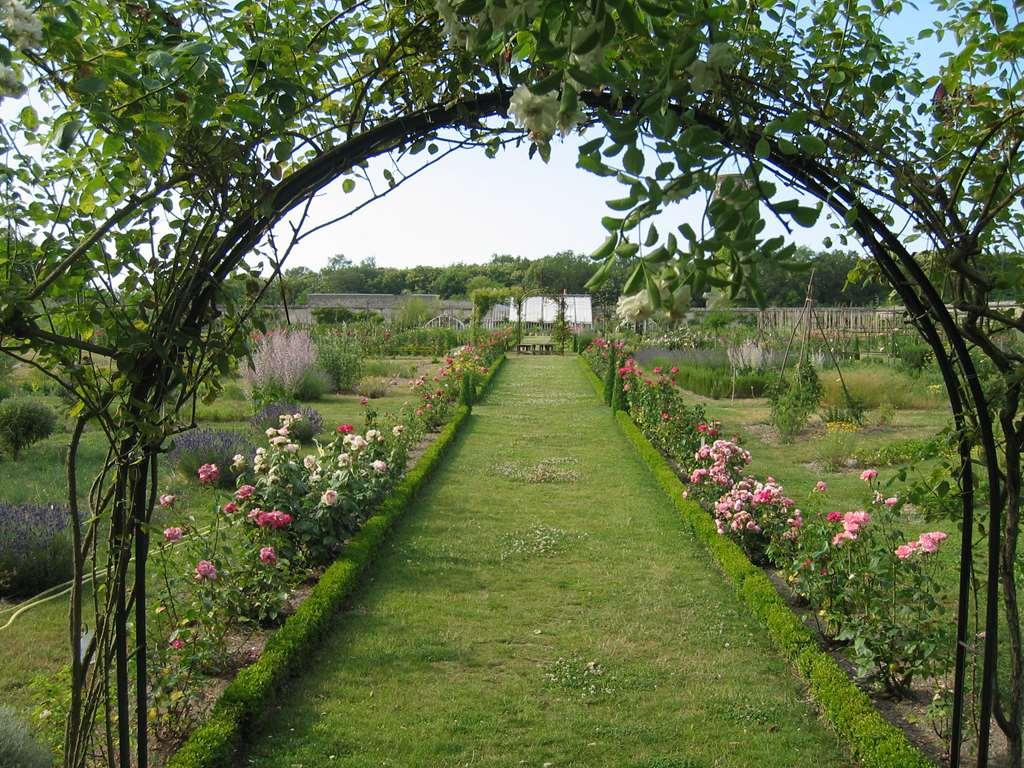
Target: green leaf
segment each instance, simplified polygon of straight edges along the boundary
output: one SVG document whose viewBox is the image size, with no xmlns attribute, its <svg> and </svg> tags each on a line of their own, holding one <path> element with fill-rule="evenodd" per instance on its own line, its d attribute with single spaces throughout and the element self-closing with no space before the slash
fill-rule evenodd
<svg viewBox="0 0 1024 768">
<path fill-rule="evenodd" d="M 617 234 L 613 234 L 606 239 L 601 246 L 590 255 L 590 258 L 594 260 L 599 260 L 604 259 L 612 253 L 619 239 Z"/>
<path fill-rule="evenodd" d="M 356 185 L 354 180 L 350 178 L 345 178 L 342 183 L 342 188 L 343 192 L 347 193 L 351 193 L 355 189 Z"/>
<path fill-rule="evenodd" d="M 162 133 L 154 131 L 144 131 L 136 140 L 136 149 L 142 162 L 149 168 L 155 171 L 160 168 L 164 160 L 166 152 L 166 141 Z"/>
<path fill-rule="evenodd" d="M 646 271 L 645 266 L 642 261 L 635 268 L 623 287 L 622 291 L 622 295 L 631 295 L 636 293 L 641 290 L 644 284 L 646 276 Z"/>
<path fill-rule="evenodd" d="M 73 89 L 80 93 L 87 94 L 96 94 L 104 92 L 110 83 L 104 78 L 96 76 L 89 76 L 75 81 L 73 85 Z"/>
<path fill-rule="evenodd" d="M 626 171 L 635 175 L 640 175 L 644 167 L 644 156 L 642 151 L 634 145 L 629 147 L 626 151 L 623 157 L 623 165 Z"/>
<path fill-rule="evenodd" d="M 20 111 L 20 119 L 25 127 L 30 130 L 35 130 L 39 124 L 38 114 L 34 108 L 30 106 L 27 106 Z"/>
<path fill-rule="evenodd" d="M 63 125 L 57 144 L 59 149 L 66 151 L 72 146 L 82 127 L 82 122 L 79 120 L 71 120 Z"/>
<path fill-rule="evenodd" d="M 821 139 L 813 135 L 805 134 L 796 137 L 797 143 L 802 150 L 808 154 L 815 157 L 824 155 L 827 149 L 825 142 Z"/>
<path fill-rule="evenodd" d="M 769 156 L 771 151 L 769 142 L 763 138 L 760 138 L 756 143 L 754 153 L 757 158 L 763 159 Z"/>
<path fill-rule="evenodd" d="M 820 212 L 820 207 L 816 208 L 811 208 L 799 206 L 792 213 L 793 219 L 799 224 L 804 227 L 811 227 L 817 222 Z"/>
<path fill-rule="evenodd" d="M 657 229 L 654 224 L 651 224 L 644 242 L 645 247 L 653 247 L 658 240 L 659 235 Z"/>
</svg>

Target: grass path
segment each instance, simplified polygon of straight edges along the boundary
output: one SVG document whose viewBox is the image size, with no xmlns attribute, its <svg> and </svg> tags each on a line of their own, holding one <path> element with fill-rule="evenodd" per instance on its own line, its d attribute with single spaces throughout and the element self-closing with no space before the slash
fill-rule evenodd
<svg viewBox="0 0 1024 768">
<path fill-rule="evenodd" d="M 596 399 L 574 359 L 567 357 L 512 358 L 423 497 L 398 529 L 332 635 L 268 716 L 240 765 L 287 768 L 323 766 L 421 768 L 544 766 L 551 768 L 691 768 L 717 766 L 780 768 L 848 766 L 851 762 L 805 700 L 803 689 L 673 514 L 670 505 Z"/>
</svg>

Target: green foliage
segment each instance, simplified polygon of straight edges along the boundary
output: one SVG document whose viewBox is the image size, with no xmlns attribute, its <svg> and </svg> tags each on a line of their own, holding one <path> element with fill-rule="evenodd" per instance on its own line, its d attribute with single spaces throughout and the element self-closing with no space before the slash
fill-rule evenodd
<svg viewBox="0 0 1024 768">
<path fill-rule="evenodd" d="M 50 436 L 57 426 L 57 416 L 53 410 L 43 403 L 30 398 L 19 397 L 7 399 L 0 402 L 0 442 L 11 454 L 16 461 L 21 451 L 27 447 Z"/>
<path fill-rule="evenodd" d="M 604 372 L 604 386 L 603 393 L 605 404 L 611 406 L 616 389 L 617 366 L 616 353 L 614 345 L 609 350 Z"/>
<path fill-rule="evenodd" d="M 4 768 L 51 768 L 54 763 L 53 756 L 35 740 L 30 731 L 27 723 L 20 719 L 14 710 L 6 706 L 0 706 L 0 756 Z"/>
<path fill-rule="evenodd" d="M 439 313 L 440 307 L 438 302 L 421 297 L 413 296 L 407 296 L 401 300 L 396 308 L 393 320 L 394 325 L 400 329 L 416 327 L 425 324 Z"/>
<path fill-rule="evenodd" d="M 365 398 L 375 399 L 387 396 L 390 386 L 390 379 L 380 376 L 364 376 L 358 382 L 355 388 L 355 393 Z"/>
<path fill-rule="evenodd" d="M 475 377 L 471 371 L 467 370 L 463 372 L 460 400 L 460 404 L 465 406 L 470 412 L 475 401 Z"/>
<path fill-rule="evenodd" d="M 822 385 L 813 366 L 807 359 L 800 361 L 792 380 L 780 378 L 770 391 L 770 408 L 772 424 L 776 427 L 783 442 L 791 442 L 805 427 L 810 417 L 819 407 L 822 397 Z"/>
<path fill-rule="evenodd" d="M 326 373 L 318 368 L 311 368 L 304 373 L 298 382 L 293 393 L 295 398 L 301 402 L 314 402 L 322 399 L 324 395 L 332 389 L 332 382 Z"/>
<path fill-rule="evenodd" d="M 675 381 L 683 388 L 706 397 L 717 399 L 733 397 L 740 398 L 754 398 L 764 396 L 771 386 L 776 374 L 770 371 L 749 371 L 733 374 L 729 369 L 716 367 L 697 365 L 680 365 L 678 374 L 674 374 Z"/>
<path fill-rule="evenodd" d="M 355 339 L 346 332 L 331 329 L 315 332 L 313 337 L 317 352 L 317 363 L 329 379 L 333 392 L 349 392 L 353 391 L 362 373 L 364 362 L 363 352 Z"/>
<path fill-rule="evenodd" d="M 315 323 L 319 325 L 338 325 L 353 322 L 368 322 L 383 323 L 384 319 L 381 314 L 371 311 L 355 311 L 342 307 L 315 307 L 312 312 Z"/>
</svg>

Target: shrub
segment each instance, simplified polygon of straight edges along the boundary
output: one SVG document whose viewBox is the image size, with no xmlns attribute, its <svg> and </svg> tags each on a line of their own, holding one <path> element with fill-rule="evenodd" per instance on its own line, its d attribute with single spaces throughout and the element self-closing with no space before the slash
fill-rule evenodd
<svg viewBox="0 0 1024 768">
<path fill-rule="evenodd" d="M 10 452 L 16 461 L 21 450 L 51 435 L 56 427 L 57 417 L 54 411 L 44 404 L 28 398 L 12 398 L 0 402 L 0 441 Z"/>
<path fill-rule="evenodd" d="M 897 409 L 906 410 L 935 408 L 942 405 L 942 395 L 927 386 L 919 379 L 885 365 L 864 363 L 843 370 L 843 378 L 852 397 L 865 408 L 875 409 L 887 404 Z M 838 376 L 825 374 L 822 378 L 825 404 L 842 407 L 846 402 Z"/>
<path fill-rule="evenodd" d="M 311 368 L 305 372 L 299 381 L 294 391 L 294 395 L 297 400 L 305 402 L 318 401 L 332 388 L 331 382 L 325 373 L 317 368 Z"/>
<path fill-rule="evenodd" d="M 168 456 L 169 463 L 185 478 L 195 480 L 200 467 L 206 464 L 215 464 L 221 472 L 217 483 L 220 487 L 231 488 L 235 487 L 238 471 L 232 467 L 235 455 L 252 456 L 254 449 L 252 443 L 242 434 L 235 431 L 197 428 L 184 432 L 174 438 L 174 445 Z"/>
<path fill-rule="evenodd" d="M 261 405 L 285 398 L 296 397 L 305 376 L 316 366 L 317 354 L 309 331 L 300 329 L 272 331 L 257 338 L 251 357 L 251 364 L 246 371 L 246 378 L 251 388 L 254 402 Z"/>
<path fill-rule="evenodd" d="M 367 376 L 360 379 L 356 388 L 356 393 L 364 397 L 374 399 L 386 396 L 388 394 L 390 381 L 386 377 L 376 376 Z"/>
<path fill-rule="evenodd" d="M 854 437 L 849 431 L 830 431 L 820 443 L 820 452 L 823 468 L 830 472 L 834 472 L 846 466 L 847 461 L 851 458 L 854 448 Z"/>
<path fill-rule="evenodd" d="M 795 375 L 791 381 L 780 379 L 774 386 L 771 393 L 771 419 L 783 442 L 791 442 L 805 427 L 810 417 L 819 406 L 822 399 L 822 385 L 812 364 L 805 359 L 799 364 Z"/>
<path fill-rule="evenodd" d="M 364 372 L 363 351 L 354 337 L 340 331 L 332 329 L 317 332 L 314 338 L 316 347 L 318 364 L 329 380 L 334 392 L 352 392 Z"/>
<path fill-rule="evenodd" d="M 376 359 L 362 361 L 362 369 L 363 375 L 370 376 L 379 376 L 391 378 L 397 377 L 411 379 L 416 377 L 417 371 L 416 365 L 412 363 L 383 359 Z"/>
<path fill-rule="evenodd" d="M 281 416 L 292 416 L 297 413 L 302 414 L 302 419 L 290 422 L 289 435 L 297 441 L 308 445 L 323 430 L 324 422 L 323 416 L 315 409 L 288 402 L 278 402 L 266 406 L 249 421 L 259 432 L 263 432 L 269 428 L 279 429 L 282 424 Z"/>
<path fill-rule="evenodd" d="M 73 561 L 70 536 L 67 530 L 69 515 L 68 509 L 55 505 L 13 504 L 0 504 L 0 596 L 28 597 L 68 580 L 73 574 Z"/>
<path fill-rule="evenodd" d="M 50 768 L 54 763 L 52 755 L 33 738 L 26 723 L 20 719 L 12 708 L 0 705 L 0 755 L 3 759 L 3 768 Z"/>
</svg>

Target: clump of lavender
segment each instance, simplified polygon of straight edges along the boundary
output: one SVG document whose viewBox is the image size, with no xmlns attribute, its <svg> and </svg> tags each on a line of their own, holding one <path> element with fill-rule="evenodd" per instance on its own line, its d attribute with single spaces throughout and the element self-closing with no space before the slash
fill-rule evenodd
<svg viewBox="0 0 1024 768">
<path fill-rule="evenodd" d="M 240 454 L 250 459 L 254 452 L 254 446 L 244 434 L 234 431 L 197 428 L 182 433 L 174 438 L 174 445 L 168 456 L 168 461 L 183 476 L 191 480 L 196 480 L 199 467 L 208 464 L 215 464 L 220 472 L 218 483 L 221 487 L 235 488 L 238 472 L 232 468 L 235 455 Z"/>
<path fill-rule="evenodd" d="M 324 428 L 324 418 L 317 410 L 289 402 L 275 402 L 261 409 L 250 421 L 260 433 L 269 428 L 281 428 L 281 416 L 299 414 L 303 417 L 298 421 L 293 421 L 289 429 L 290 436 L 297 441 L 303 443 L 310 443 Z"/>
<path fill-rule="evenodd" d="M 52 586 L 69 580 L 73 573 L 73 560 L 68 525 L 70 520 L 68 508 L 53 504 L 10 504 L 0 502 L 0 597 L 30 597 Z"/>
<path fill-rule="evenodd" d="M 252 389 L 255 401 L 265 403 L 285 397 L 295 397 L 305 377 L 317 366 L 317 350 L 310 333 L 303 329 L 278 329 L 257 337 L 251 357 L 251 364 L 245 371 L 246 379 Z"/>
</svg>

